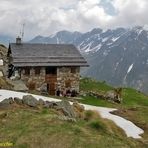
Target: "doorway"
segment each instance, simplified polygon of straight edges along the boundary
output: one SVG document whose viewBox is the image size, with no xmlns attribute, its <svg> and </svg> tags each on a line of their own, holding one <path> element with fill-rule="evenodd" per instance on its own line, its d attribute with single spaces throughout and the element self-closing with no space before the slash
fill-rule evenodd
<svg viewBox="0 0 148 148">
<path fill-rule="evenodd" d="M 47 90 L 50 96 L 51 95 L 55 95 L 56 90 L 55 85 L 55 83 L 47 83 Z"/>
<path fill-rule="evenodd" d="M 56 89 L 57 75 L 57 67 L 46 67 L 46 76 L 47 90 L 50 96 L 51 95 L 55 95 Z"/>
</svg>

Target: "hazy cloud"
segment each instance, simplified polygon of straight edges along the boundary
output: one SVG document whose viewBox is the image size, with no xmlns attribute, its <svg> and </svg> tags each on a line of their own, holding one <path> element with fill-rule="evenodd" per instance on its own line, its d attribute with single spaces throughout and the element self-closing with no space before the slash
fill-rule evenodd
<svg viewBox="0 0 148 148">
<path fill-rule="evenodd" d="M 56 32 L 60 30 L 83 31 L 81 32 L 87 31 L 95 27 L 110 28 L 120 26 L 143 25 L 148 24 L 148 19 L 145 17 L 148 13 L 148 0 L 1 0 L 0 9 L 0 34 L 15 36 L 19 35 L 20 30 L 22 25 L 25 21 L 25 39 L 29 39 L 36 35 L 49 35 Z"/>
</svg>

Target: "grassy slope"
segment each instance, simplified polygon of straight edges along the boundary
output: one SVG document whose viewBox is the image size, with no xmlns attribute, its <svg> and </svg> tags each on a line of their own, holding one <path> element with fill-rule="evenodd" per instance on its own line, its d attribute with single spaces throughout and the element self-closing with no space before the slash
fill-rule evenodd
<svg viewBox="0 0 148 148">
<path fill-rule="evenodd" d="M 97 120 L 93 121 L 78 120 L 76 123 L 73 123 L 66 121 L 61 120 L 56 117 L 57 113 L 53 110 L 40 110 L 40 111 L 29 109 L 22 109 L 16 108 L 12 110 L 0 111 L 0 142 L 12 142 L 15 148 L 29 148 L 27 147 L 35 148 L 33 147 L 39 148 L 43 148 L 41 147 L 48 148 L 86 148 L 86 147 L 91 148 L 107 148 L 105 147 L 113 148 L 117 147 L 124 148 L 139 147 L 143 147 L 143 144 L 141 142 L 133 140 L 132 138 L 127 138 L 121 130 L 110 121 L 104 119 L 98 118 Z M 4 112 L 7 113 L 7 117 L 3 117 Z"/>
<path fill-rule="evenodd" d="M 148 145 L 147 141 L 148 137 L 148 132 L 147 127 L 148 119 L 147 115 L 148 109 L 148 97 L 132 89 L 124 88 L 123 91 L 123 104 L 115 104 L 91 97 L 87 96 L 83 97 L 82 103 L 92 104 L 100 106 L 104 106 L 115 107 L 124 112 L 117 113 L 132 121 L 139 126 L 143 128 L 145 132 L 141 140 L 136 140 L 131 138 L 127 138 L 123 131 L 116 126 L 113 122 L 101 118 L 95 119 L 91 121 L 87 121 L 79 119 L 76 123 L 72 123 L 67 121 L 60 120 L 57 116 L 57 112 L 54 110 L 35 110 L 23 108 L 24 109 L 15 108 L 10 110 L 4 111 L 0 111 L 0 142 L 12 142 L 16 148 L 40 147 L 49 148 L 87 148 L 85 147 L 94 148 L 112 148 L 116 147 L 125 148 L 146 148 Z M 114 89 L 104 83 L 97 82 L 87 79 L 81 79 L 81 90 L 86 91 L 92 90 L 97 91 L 106 91 Z M 7 113 L 7 117 L 3 117 L 3 113 Z"/>
<path fill-rule="evenodd" d="M 115 107 L 119 109 L 119 110 L 118 114 L 132 121 L 137 125 L 144 129 L 145 132 L 143 136 L 144 138 L 144 142 L 148 144 L 148 105 L 148 96 L 145 95 L 133 89 L 129 88 L 124 88 L 123 91 L 122 96 L 123 100 L 122 104 L 116 104 L 108 102 L 107 102 L 104 100 L 98 99 L 88 96 L 83 97 L 83 100 L 81 100 L 82 103 L 94 105 L 99 106 Z M 103 83 L 97 82 L 93 80 L 89 79 L 82 79 L 81 82 L 81 87 L 80 85 L 81 90 L 86 91 L 94 90 L 95 91 L 103 91 L 105 92 L 113 89 L 112 87 L 107 85 Z"/>
</svg>

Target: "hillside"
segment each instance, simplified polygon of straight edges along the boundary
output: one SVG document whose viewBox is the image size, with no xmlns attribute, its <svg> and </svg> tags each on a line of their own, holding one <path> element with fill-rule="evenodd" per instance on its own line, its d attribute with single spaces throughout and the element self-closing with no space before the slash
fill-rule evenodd
<svg viewBox="0 0 148 148">
<path fill-rule="evenodd" d="M 128 148 L 133 147 L 142 147 L 143 145 L 142 143 L 131 138 L 127 138 L 122 131 L 118 128 L 110 121 L 100 118 L 95 119 L 91 119 L 88 121 L 82 120 L 78 120 L 75 124 L 69 121 L 65 121 L 59 118 L 58 112 L 51 110 L 34 110 L 25 108 L 21 109 L 16 107 L 12 110 L 0 111 L 0 127 L 1 125 L 0 132 L 1 134 L 0 141 L 4 141 L 12 143 L 17 148 L 23 147 L 24 148 L 30 147 L 31 148 L 35 147 L 40 148 L 44 147 L 45 148 L 75 148 L 79 147 L 82 148 L 88 147 L 92 148 L 97 147 L 105 148 L 107 147 L 114 148 L 115 146 Z"/>
<path fill-rule="evenodd" d="M 108 148 L 121 147 L 128 148 L 135 147 L 139 147 L 146 148 L 148 145 L 148 119 L 147 115 L 148 109 L 148 97 L 137 91 L 133 89 L 127 88 L 123 88 L 122 97 L 124 101 L 120 104 L 109 102 L 100 98 L 90 97 L 88 94 L 89 91 L 100 91 L 105 92 L 115 89 L 103 82 L 99 82 L 92 79 L 85 78 L 81 80 L 80 89 L 81 87 L 81 95 L 79 101 L 85 104 L 92 104 L 90 105 L 118 108 L 118 111 L 112 112 L 128 119 L 144 130 L 144 134 L 142 134 L 142 139 L 138 139 L 128 138 L 122 130 L 118 127 L 111 121 L 106 119 L 101 118 L 96 112 L 85 111 L 85 116 L 82 118 L 77 118 L 77 122 L 73 122 L 70 120 L 66 120 L 61 113 L 61 111 L 50 108 L 35 108 L 14 104 L 10 108 L 2 109 L 0 106 L 0 131 L 1 135 L 0 137 L 0 141 L 4 141 L 12 143 L 16 148 L 19 147 L 27 148 L 28 147 L 47 147 L 58 148 L 62 147 L 69 148 L 75 148 L 79 147 L 82 148 L 88 147 L 92 148 L 97 147 L 103 148 L 110 147 Z"/>
<path fill-rule="evenodd" d="M 82 75 L 91 77 L 96 79 L 100 81 L 105 81 L 110 84 L 116 86 L 123 86 L 131 87 L 146 93 L 148 92 L 148 78 L 147 80 L 148 70 L 148 31 L 144 28 L 140 26 L 138 26 L 131 28 L 120 28 L 104 30 L 97 28 L 85 33 L 72 32 L 66 31 L 62 31 L 48 37 L 38 36 L 29 42 L 36 43 L 38 42 L 43 43 L 55 43 L 59 44 L 64 43 L 73 44 L 78 47 L 81 52 L 86 58 L 90 66 L 90 67 L 83 70 Z"/>
<path fill-rule="evenodd" d="M 100 91 L 105 92 L 115 89 L 103 82 L 99 82 L 92 79 L 85 78 L 81 80 L 81 82 L 80 87 L 84 94 L 85 91 L 87 95 L 81 97 L 84 99 L 80 100 L 81 103 L 94 105 L 96 106 L 113 107 L 118 109 L 118 111 L 113 112 L 118 115 L 122 116 L 127 119 L 131 121 L 141 128 L 145 130 L 143 137 L 144 137 L 144 141 L 148 146 L 148 140 L 147 142 L 148 136 L 148 118 L 147 114 L 148 110 L 148 96 L 138 91 L 131 88 L 123 88 L 122 93 L 122 98 L 123 100 L 121 104 L 109 102 L 100 98 L 93 97 L 88 95 L 87 92 L 92 91 L 92 90 L 97 92 Z"/>
</svg>

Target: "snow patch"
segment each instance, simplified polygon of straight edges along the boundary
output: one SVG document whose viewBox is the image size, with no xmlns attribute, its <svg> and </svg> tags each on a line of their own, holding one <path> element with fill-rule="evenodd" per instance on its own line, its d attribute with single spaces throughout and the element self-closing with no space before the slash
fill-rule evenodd
<svg viewBox="0 0 148 148">
<path fill-rule="evenodd" d="M 83 46 L 83 51 L 84 49 L 86 54 L 87 53 L 91 51 L 91 48 L 90 48 L 92 44 L 92 42 L 89 43 L 89 44 L 84 47 Z"/>
<path fill-rule="evenodd" d="M 119 63 L 118 61 L 115 65 L 114 71 L 115 70 L 116 71 L 118 67 Z"/>
<path fill-rule="evenodd" d="M 106 42 L 107 41 L 109 37 L 106 37 L 102 39 L 102 42 Z"/>
<path fill-rule="evenodd" d="M 113 43 L 114 42 L 117 41 L 120 37 L 121 36 L 112 38 Z"/>
<path fill-rule="evenodd" d="M 124 78 L 124 83 L 126 83 L 126 79 L 128 74 L 129 74 L 132 69 L 134 64 L 131 64 L 128 69 L 126 74 Z"/>
<path fill-rule="evenodd" d="M 94 53 L 98 51 L 99 51 L 102 46 L 102 44 L 100 44 L 90 50 L 93 52 Z"/>
<path fill-rule="evenodd" d="M 134 64 L 131 64 L 128 69 L 127 74 L 130 73 L 131 69 L 132 71 L 133 65 Z"/>
</svg>

